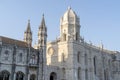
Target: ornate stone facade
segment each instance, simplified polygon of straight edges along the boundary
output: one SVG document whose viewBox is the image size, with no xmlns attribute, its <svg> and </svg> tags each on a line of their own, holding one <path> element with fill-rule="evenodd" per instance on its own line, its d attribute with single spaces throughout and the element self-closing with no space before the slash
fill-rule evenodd
<svg viewBox="0 0 120 80">
<path fill-rule="evenodd" d="M 46 28 L 44 20 L 44 15 L 40 26 L 39 25 L 39 30 L 38 34 L 41 36 L 38 36 L 38 41 L 39 45 L 37 45 L 37 49 L 36 49 L 31 46 L 32 44 L 32 32 L 30 26 L 30 19 L 28 22 L 27 28 L 25 32 L 24 33 L 24 41 L 21 41 L 5 37 L 1 36 L 0 37 L 0 80 L 43 80 L 44 77 L 43 76 L 45 75 L 46 63 L 45 52 L 46 54 L 46 39 L 47 37 L 46 33 L 47 31 L 43 29 Z"/>
<path fill-rule="evenodd" d="M 80 22 L 79 18 L 75 12 L 70 8 L 69 8 L 61 18 L 60 21 L 60 37 L 54 41 L 48 42 L 47 41 L 47 29 L 45 24 L 44 15 L 43 16 L 41 24 L 39 27 L 38 36 L 38 42 L 33 49 L 32 45 L 31 47 L 32 41 L 32 32 L 30 26 L 30 21 L 28 21 L 27 29 L 26 30 L 24 34 L 24 41 L 21 41 L 12 39 L 5 37 L 0 36 L 0 80 L 119 80 L 120 78 L 120 52 L 107 50 L 103 48 L 103 46 L 99 47 L 95 46 L 84 41 L 84 40 L 80 35 Z"/>
</svg>

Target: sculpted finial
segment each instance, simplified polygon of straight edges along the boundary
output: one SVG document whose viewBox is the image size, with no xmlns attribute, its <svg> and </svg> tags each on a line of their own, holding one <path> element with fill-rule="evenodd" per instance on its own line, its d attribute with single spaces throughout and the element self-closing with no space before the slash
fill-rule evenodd
<svg viewBox="0 0 120 80">
<path fill-rule="evenodd" d="M 44 12 L 42 16 L 44 17 Z"/>
<path fill-rule="evenodd" d="M 30 23 L 30 19 L 28 19 L 28 23 Z"/>
<path fill-rule="evenodd" d="M 68 6 L 68 10 L 72 9 L 70 8 L 72 7 Z"/>
</svg>

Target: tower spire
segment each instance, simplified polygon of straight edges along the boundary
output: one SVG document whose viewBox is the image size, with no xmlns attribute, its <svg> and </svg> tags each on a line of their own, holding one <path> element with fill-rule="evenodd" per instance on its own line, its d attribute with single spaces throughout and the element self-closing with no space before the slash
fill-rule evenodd
<svg viewBox="0 0 120 80">
<path fill-rule="evenodd" d="M 26 32 L 31 32 L 30 21 L 31 20 L 28 20 L 28 24 L 27 27 Z"/>
<path fill-rule="evenodd" d="M 40 27 L 44 28 L 43 27 L 45 28 L 46 27 L 45 23 L 44 14 L 42 15 L 42 19 Z"/>
<path fill-rule="evenodd" d="M 27 42 L 30 47 L 32 44 L 32 33 L 30 25 L 30 20 L 28 20 L 27 28 L 25 32 L 24 33 L 24 41 Z"/>
<path fill-rule="evenodd" d="M 41 23 L 39 27 L 38 36 L 38 47 L 46 46 L 47 36 L 47 30 L 44 17 L 44 14 L 43 14 Z"/>
<path fill-rule="evenodd" d="M 46 49 L 47 35 L 47 29 L 45 23 L 44 14 L 42 17 L 41 25 L 40 23 L 38 34 L 38 48 L 41 52 L 40 53 L 43 58 L 42 61 L 43 65 L 42 63 L 42 70 L 45 72 L 42 72 L 43 78 L 42 76 L 43 79 L 42 80 L 44 80 L 45 76 L 43 75 L 46 75 Z M 39 71 L 40 73 L 38 74 L 41 74 L 41 71 Z M 37 80 L 41 80 L 42 79 L 39 79 Z M 41 65 L 41 64 L 40 63 L 40 65 Z"/>
</svg>

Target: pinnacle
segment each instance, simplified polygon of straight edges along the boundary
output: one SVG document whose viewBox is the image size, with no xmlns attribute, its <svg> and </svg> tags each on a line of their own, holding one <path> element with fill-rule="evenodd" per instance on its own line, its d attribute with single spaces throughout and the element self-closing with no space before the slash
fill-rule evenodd
<svg viewBox="0 0 120 80">
<path fill-rule="evenodd" d="M 30 23 L 30 19 L 28 19 L 28 23 Z"/>
<path fill-rule="evenodd" d="M 71 8 L 71 6 L 68 6 L 68 10 L 72 9 Z"/>
<path fill-rule="evenodd" d="M 31 32 L 30 23 L 30 19 L 28 19 L 28 23 L 27 27 L 26 32 Z"/>
<path fill-rule="evenodd" d="M 41 26 L 39 27 L 45 27 L 45 24 L 44 15 L 44 13 L 42 17 Z"/>
</svg>

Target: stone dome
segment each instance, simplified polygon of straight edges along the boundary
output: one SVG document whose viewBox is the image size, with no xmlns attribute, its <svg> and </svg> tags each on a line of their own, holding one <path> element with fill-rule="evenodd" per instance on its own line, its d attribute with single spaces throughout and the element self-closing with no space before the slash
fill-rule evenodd
<svg viewBox="0 0 120 80">
<path fill-rule="evenodd" d="M 70 8 L 68 8 L 68 9 L 64 14 L 61 19 L 61 24 L 68 23 L 72 23 L 79 22 L 79 19 L 74 11 Z"/>
</svg>

